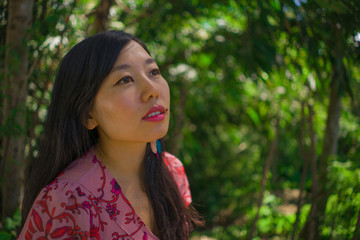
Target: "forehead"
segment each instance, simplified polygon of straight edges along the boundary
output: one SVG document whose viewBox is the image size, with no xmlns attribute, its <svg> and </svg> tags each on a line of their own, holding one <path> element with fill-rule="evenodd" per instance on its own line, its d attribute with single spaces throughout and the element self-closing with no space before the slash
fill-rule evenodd
<svg viewBox="0 0 360 240">
<path fill-rule="evenodd" d="M 150 56 L 147 52 L 140 44 L 135 41 L 132 40 L 122 49 L 118 57 L 116 62 L 130 60 L 130 59 L 145 58 L 149 58 Z"/>
</svg>

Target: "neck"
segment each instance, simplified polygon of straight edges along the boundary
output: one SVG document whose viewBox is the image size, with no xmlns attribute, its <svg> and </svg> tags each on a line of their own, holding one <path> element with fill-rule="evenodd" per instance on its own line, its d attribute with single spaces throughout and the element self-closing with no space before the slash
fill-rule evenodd
<svg viewBox="0 0 360 240">
<path fill-rule="evenodd" d="M 142 142 L 116 142 L 118 143 L 106 142 L 106 143 L 99 140 L 98 144 L 95 145 L 94 151 L 99 160 L 103 162 L 108 169 L 118 178 L 130 179 L 139 178 L 141 175 L 144 156 L 145 155 L 146 143 Z"/>
</svg>

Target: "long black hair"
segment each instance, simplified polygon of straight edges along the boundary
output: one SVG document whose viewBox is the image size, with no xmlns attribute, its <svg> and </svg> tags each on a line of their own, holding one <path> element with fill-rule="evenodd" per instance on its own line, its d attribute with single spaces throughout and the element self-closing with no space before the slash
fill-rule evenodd
<svg viewBox="0 0 360 240">
<path fill-rule="evenodd" d="M 122 49 L 131 41 L 136 41 L 148 52 L 147 48 L 143 42 L 131 35 L 122 31 L 108 31 L 88 38 L 77 44 L 65 55 L 60 64 L 54 85 L 52 99 L 48 111 L 40 146 L 39 156 L 29 166 L 28 184 L 26 188 L 22 208 L 22 222 L 24 223 L 39 192 L 47 185 L 52 182 L 61 171 L 72 161 L 80 157 L 97 142 L 98 138 L 97 130 L 88 130 L 84 125 L 94 102 L 95 97 L 102 82 L 109 73 Z M 175 182 L 161 158 L 157 160 L 148 143 L 144 159 L 143 178 L 143 185 L 152 205 L 157 225 L 159 239 L 187 239 L 193 226 L 203 224 L 198 214 L 192 207 L 186 207 Z"/>
</svg>

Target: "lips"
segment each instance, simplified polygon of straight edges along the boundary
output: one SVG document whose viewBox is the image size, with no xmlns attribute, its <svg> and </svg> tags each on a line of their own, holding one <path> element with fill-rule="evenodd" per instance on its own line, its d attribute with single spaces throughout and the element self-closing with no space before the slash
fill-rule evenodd
<svg viewBox="0 0 360 240">
<path fill-rule="evenodd" d="M 164 119 L 165 117 L 165 112 L 168 110 L 163 107 L 164 106 L 158 105 L 153 107 L 152 107 L 146 114 L 143 118 L 143 120 L 150 121 L 160 121 Z"/>
</svg>

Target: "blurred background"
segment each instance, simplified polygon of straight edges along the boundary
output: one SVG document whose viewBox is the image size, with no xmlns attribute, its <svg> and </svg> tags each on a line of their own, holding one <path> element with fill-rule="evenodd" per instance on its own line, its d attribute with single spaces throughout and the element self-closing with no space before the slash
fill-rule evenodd
<svg viewBox="0 0 360 240">
<path fill-rule="evenodd" d="M 227 1 L 195 0 L 15 0 L 0 0 L 0 74 L 1 142 L 0 175 L 1 226 L 0 239 L 14 239 L 20 224 L 20 203 L 24 186 L 24 169 L 36 156 L 57 67 L 61 58 L 76 43 L 93 34 L 111 29 L 124 30 L 133 34 L 148 45 L 171 89 L 171 125 L 166 140 L 166 149 L 182 160 L 190 182 L 194 205 L 207 221 L 206 228 L 195 230 L 191 239 L 307 239 L 360 239 L 360 97 L 360 5 L 358 0 L 231 0 Z"/>
</svg>

